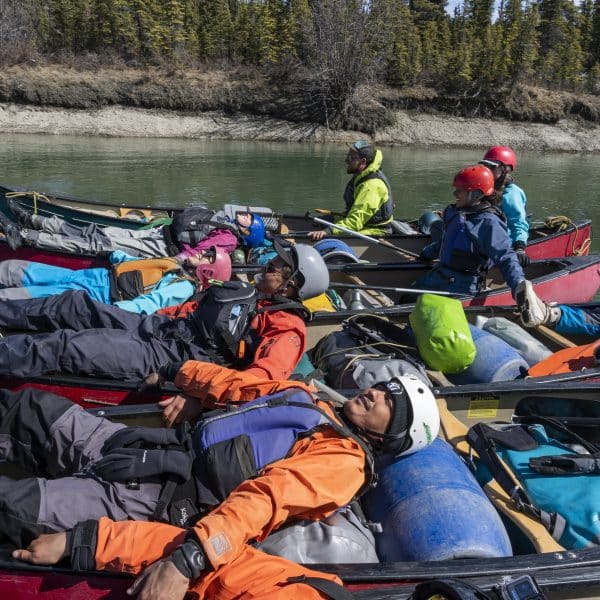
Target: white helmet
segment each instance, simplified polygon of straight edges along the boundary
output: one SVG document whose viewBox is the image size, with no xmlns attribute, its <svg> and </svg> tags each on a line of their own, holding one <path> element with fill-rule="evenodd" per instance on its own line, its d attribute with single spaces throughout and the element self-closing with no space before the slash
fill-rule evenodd
<svg viewBox="0 0 600 600">
<path fill-rule="evenodd" d="M 319 252 L 309 245 L 303 244 L 284 245 L 278 241 L 274 241 L 274 247 L 277 253 L 292 269 L 292 278 L 298 278 L 298 295 L 301 300 L 308 299 L 319 295 L 327 291 L 330 282 L 329 273 L 327 266 Z"/>
<path fill-rule="evenodd" d="M 411 375 L 391 379 L 377 384 L 384 387 L 391 395 L 394 400 L 394 409 L 390 422 L 386 431 L 383 435 L 382 452 L 392 454 L 397 457 L 414 453 L 432 443 L 439 433 L 440 419 L 437 403 L 431 389 L 415 376 Z"/>
</svg>

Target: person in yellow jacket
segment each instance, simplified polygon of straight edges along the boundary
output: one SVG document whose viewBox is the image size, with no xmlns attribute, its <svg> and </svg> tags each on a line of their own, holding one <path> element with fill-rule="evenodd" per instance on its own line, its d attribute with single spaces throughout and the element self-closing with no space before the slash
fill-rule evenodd
<svg viewBox="0 0 600 600">
<path fill-rule="evenodd" d="M 353 175 L 344 190 L 345 216 L 330 227 L 308 233 L 313 240 L 318 241 L 329 235 L 342 234 L 341 230 L 335 228 L 336 224 L 351 230 L 367 235 L 382 236 L 391 233 L 391 224 L 393 220 L 393 210 L 394 206 L 390 184 L 383 172 L 380 170 L 383 159 L 383 155 L 381 151 L 373 147 L 367 140 L 355 141 L 350 147 L 346 159 L 347 173 Z"/>
<path fill-rule="evenodd" d="M 90 414 L 60 398 L 32 390 L 13 395 L 6 391 L 0 398 L 8 409 L 17 403 L 23 416 L 7 409 L 1 427 L 10 429 L 16 442 L 23 419 L 31 426 L 33 415 L 37 415 L 35 430 L 43 434 L 32 442 L 34 451 L 46 441 L 44 412 L 73 432 L 71 419 L 86 420 L 85 430 L 76 429 L 94 455 L 85 455 L 87 479 L 64 475 L 56 481 L 62 497 L 74 497 L 74 486 L 93 487 L 98 480 L 110 488 L 104 501 L 86 494 L 87 502 L 65 508 L 57 495 L 54 503 L 43 497 L 40 506 L 52 508 L 54 517 L 41 515 L 37 504 L 0 512 L 3 532 L 21 546 L 13 554 L 14 558 L 49 565 L 68 555 L 75 570 L 105 569 L 136 574 L 157 561 L 133 588 L 144 598 L 157 597 L 182 598 L 189 586 L 201 598 L 238 598 L 240 593 L 266 584 L 267 571 L 248 569 L 244 580 L 230 580 L 231 589 L 220 578 L 234 577 L 240 561 L 262 561 L 250 546 L 254 540 L 261 540 L 289 521 L 324 519 L 367 489 L 373 480 L 373 453 L 391 456 L 407 455 L 426 447 L 438 435 L 439 415 L 432 391 L 412 376 L 383 381 L 363 391 L 338 408 L 330 400 L 317 398 L 312 387 L 296 381 L 273 381 L 207 363 L 189 361 L 181 367 L 174 382 L 191 397 L 186 418 L 196 418 L 203 409 L 225 409 L 200 421 L 190 437 L 194 453 L 172 444 L 178 434 L 169 429 L 129 428 Z M 191 489 L 185 479 L 164 496 L 165 488 L 156 485 L 157 474 L 177 471 L 196 482 Z M 45 535 L 27 544 L 28 537 L 41 531 L 32 520 L 33 513 L 44 525 L 43 531 L 70 529 L 70 534 Z M 159 510 L 160 518 L 177 525 L 117 520 L 145 518 L 138 513 L 143 504 L 148 519 Z M 3 498 L 6 502 L 29 482 L 7 482 Z M 140 483 L 133 492 L 114 479 L 128 481 L 135 477 Z M 165 439 L 159 450 L 151 450 L 145 440 Z M 293 575 L 285 568 L 280 568 L 280 575 Z M 63 520 L 58 524 L 54 514 L 60 512 Z M 128 512 L 126 505 L 133 493 L 133 501 Z M 207 502 L 210 491 L 217 502 Z M 56 438 L 56 426 L 48 431 Z M 225 410 L 237 404 L 238 410 Z M 208 511 L 198 509 L 204 503 Z"/>
</svg>

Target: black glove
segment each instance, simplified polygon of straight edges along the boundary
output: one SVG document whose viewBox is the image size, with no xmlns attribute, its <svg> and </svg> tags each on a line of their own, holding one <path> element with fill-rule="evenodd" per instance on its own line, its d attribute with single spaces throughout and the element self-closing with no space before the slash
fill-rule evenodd
<svg viewBox="0 0 600 600">
<path fill-rule="evenodd" d="M 205 552 L 202 546 L 193 535 L 186 536 L 186 541 L 173 552 L 166 560 L 172 562 L 181 573 L 188 579 L 197 579 L 209 565 Z"/>
<path fill-rule="evenodd" d="M 594 455 L 565 454 L 564 455 L 543 456 L 529 459 L 529 465 L 532 470 L 539 473 L 555 475 L 582 474 L 600 473 L 600 456 Z"/>
<path fill-rule="evenodd" d="M 523 269 L 530 265 L 531 261 L 529 257 L 526 253 L 526 245 L 522 242 L 514 242 L 513 249 L 515 252 L 520 265 Z"/>
<path fill-rule="evenodd" d="M 155 450 L 131 448 L 120 448 L 113 451 L 91 466 L 93 472 L 105 481 L 127 482 L 136 479 L 144 479 L 162 475 L 168 475 L 175 476 L 186 482 L 191 476 L 192 460 L 191 453 L 168 449 L 161 449 Z"/>
<path fill-rule="evenodd" d="M 184 441 L 180 429 L 173 429 L 135 426 L 133 427 L 126 427 L 118 431 L 106 439 L 102 448 L 102 454 L 106 455 L 117 449 L 123 449 L 136 444 L 164 446 L 171 445 L 183 445 Z"/>
</svg>

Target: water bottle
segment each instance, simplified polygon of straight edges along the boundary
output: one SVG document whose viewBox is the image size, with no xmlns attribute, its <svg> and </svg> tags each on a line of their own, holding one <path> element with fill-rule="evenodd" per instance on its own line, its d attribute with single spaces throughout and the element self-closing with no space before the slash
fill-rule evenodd
<svg viewBox="0 0 600 600">
<path fill-rule="evenodd" d="M 349 309 L 353 311 L 360 311 L 366 308 L 362 302 L 361 296 L 359 290 L 352 290 L 351 300 L 349 305 Z"/>
</svg>

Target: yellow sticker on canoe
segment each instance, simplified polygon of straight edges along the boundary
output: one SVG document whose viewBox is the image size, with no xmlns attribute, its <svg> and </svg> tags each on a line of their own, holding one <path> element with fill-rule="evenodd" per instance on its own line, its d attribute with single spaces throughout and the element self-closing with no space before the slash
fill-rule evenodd
<svg viewBox="0 0 600 600">
<path fill-rule="evenodd" d="M 491 396 L 478 396 L 480 397 L 475 397 L 470 400 L 467 416 L 468 419 L 492 419 L 497 417 L 498 406 L 499 402 L 498 398 Z"/>
</svg>

